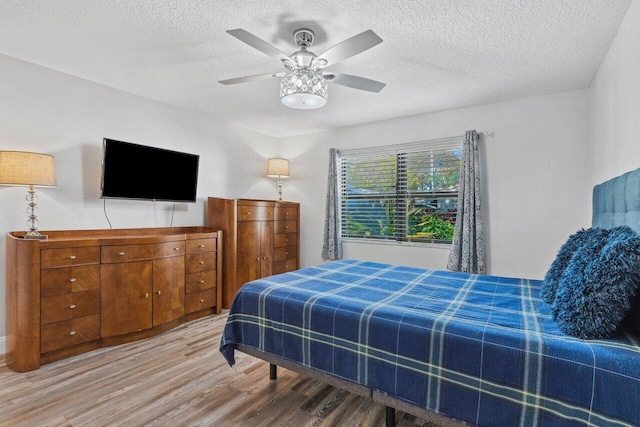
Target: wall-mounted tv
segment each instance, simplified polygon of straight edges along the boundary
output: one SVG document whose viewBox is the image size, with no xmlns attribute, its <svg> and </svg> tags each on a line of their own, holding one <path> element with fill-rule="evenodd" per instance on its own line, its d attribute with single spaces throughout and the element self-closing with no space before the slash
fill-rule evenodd
<svg viewBox="0 0 640 427">
<path fill-rule="evenodd" d="M 103 145 L 101 193 L 101 198 L 116 198 L 161 201 L 186 202 L 196 202 L 196 196 L 198 176 L 199 156 L 192 154 L 104 138 Z"/>
</svg>

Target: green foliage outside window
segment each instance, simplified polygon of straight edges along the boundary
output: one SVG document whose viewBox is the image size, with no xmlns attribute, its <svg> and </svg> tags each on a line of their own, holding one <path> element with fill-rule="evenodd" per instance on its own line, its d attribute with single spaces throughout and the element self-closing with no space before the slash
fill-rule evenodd
<svg viewBox="0 0 640 427">
<path fill-rule="evenodd" d="M 457 206 L 457 194 L 459 181 L 461 152 L 459 148 L 429 150 L 393 155 L 366 156 L 344 159 L 342 164 L 343 236 L 418 241 L 451 241 L 453 237 Z"/>
<path fill-rule="evenodd" d="M 409 224 L 408 237 L 413 238 L 427 238 L 437 240 L 452 240 L 455 227 L 451 220 L 445 219 L 432 213 L 426 212 L 422 209 L 417 209 L 409 214 Z"/>
</svg>

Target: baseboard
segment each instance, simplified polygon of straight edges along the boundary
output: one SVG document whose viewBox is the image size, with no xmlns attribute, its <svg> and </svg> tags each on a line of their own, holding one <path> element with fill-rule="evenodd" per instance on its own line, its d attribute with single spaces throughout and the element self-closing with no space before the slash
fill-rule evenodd
<svg viewBox="0 0 640 427">
<path fill-rule="evenodd" d="M 6 352 L 6 336 L 2 336 L 1 338 L 0 336 L 0 354 L 5 354 Z"/>
</svg>

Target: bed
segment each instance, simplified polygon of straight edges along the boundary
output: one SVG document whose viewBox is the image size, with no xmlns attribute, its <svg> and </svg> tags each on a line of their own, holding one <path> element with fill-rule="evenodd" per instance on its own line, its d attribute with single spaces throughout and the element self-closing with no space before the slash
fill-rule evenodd
<svg viewBox="0 0 640 427">
<path fill-rule="evenodd" d="M 276 366 L 282 366 L 373 399 L 387 406 L 387 425 L 393 425 L 395 408 L 444 425 L 513 426 L 640 426 L 640 339 L 634 326 L 620 327 L 611 338 L 583 340 L 561 332 L 552 315 L 551 306 L 540 298 L 543 281 L 432 270 L 357 260 L 339 260 L 246 283 L 237 294 L 229 313 L 219 349 L 230 364 L 234 364 L 234 352 L 238 350 L 270 362 L 272 379 L 276 374 Z M 594 187 L 593 225 L 599 227 L 632 226 L 637 232 L 640 227 L 640 182 L 640 169 Z"/>
</svg>

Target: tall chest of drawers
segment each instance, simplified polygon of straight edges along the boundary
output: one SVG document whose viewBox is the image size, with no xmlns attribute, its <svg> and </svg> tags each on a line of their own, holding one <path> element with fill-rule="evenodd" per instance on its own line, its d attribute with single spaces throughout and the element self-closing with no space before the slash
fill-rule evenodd
<svg viewBox="0 0 640 427">
<path fill-rule="evenodd" d="M 42 364 L 104 346 L 119 344 L 156 335 L 186 321 L 221 311 L 222 231 L 205 227 L 177 227 L 173 228 L 49 231 L 47 241 L 25 240 L 20 232 L 7 233 L 6 292 L 7 343 L 6 364 L 15 371 L 27 371 L 39 368 Z"/>
<path fill-rule="evenodd" d="M 300 267 L 300 203 L 247 199 L 229 199 L 208 197 L 207 226 L 222 230 L 224 237 L 223 288 L 223 308 L 230 308 L 238 289 L 246 282 L 267 276 L 295 270 Z"/>
</svg>

